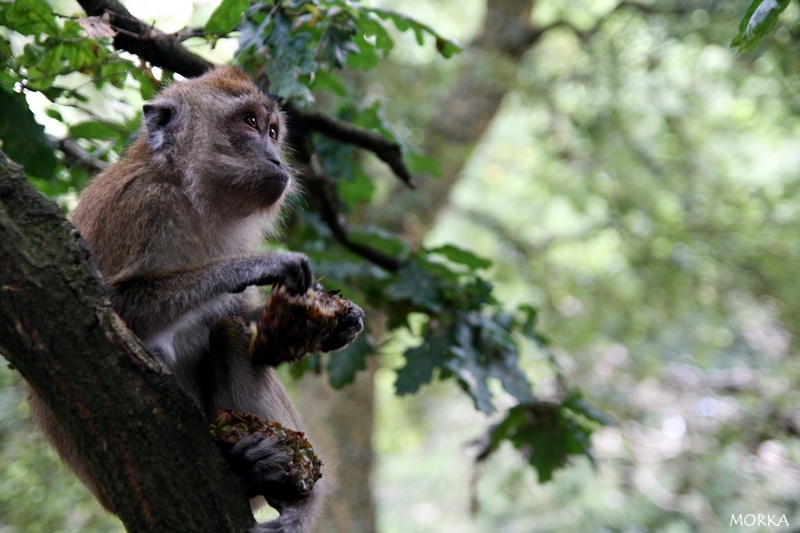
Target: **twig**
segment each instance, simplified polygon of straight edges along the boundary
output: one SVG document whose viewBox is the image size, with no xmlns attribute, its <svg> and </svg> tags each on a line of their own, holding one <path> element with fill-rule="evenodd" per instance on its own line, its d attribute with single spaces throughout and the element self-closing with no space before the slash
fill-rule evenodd
<svg viewBox="0 0 800 533">
<path fill-rule="evenodd" d="M 85 168 L 93 172 L 99 172 L 107 168 L 108 164 L 93 157 L 76 143 L 74 139 L 68 137 L 63 139 L 50 138 L 65 155 L 68 160 L 73 161 L 75 165 Z"/>
</svg>

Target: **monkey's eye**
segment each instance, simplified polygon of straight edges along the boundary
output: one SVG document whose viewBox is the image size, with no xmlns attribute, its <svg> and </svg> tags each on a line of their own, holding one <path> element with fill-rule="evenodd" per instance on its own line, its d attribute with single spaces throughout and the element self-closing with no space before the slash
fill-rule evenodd
<svg viewBox="0 0 800 533">
<path fill-rule="evenodd" d="M 258 129 L 258 122 L 256 116 L 253 114 L 248 113 L 243 117 L 243 121 L 249 126 L 255 129 Z"/>
<path fill-rule="evenodd" d="M 277 141 L 278 137 L 278 127 L 275 125 L 270 125 L 269 130 L 269 134 L 270 138 L 276 141 Z"/>
</svg>

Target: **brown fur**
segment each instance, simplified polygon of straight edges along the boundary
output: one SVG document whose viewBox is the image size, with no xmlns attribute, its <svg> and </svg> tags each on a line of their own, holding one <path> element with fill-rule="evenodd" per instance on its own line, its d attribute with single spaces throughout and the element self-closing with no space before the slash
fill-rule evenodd
<svg viewBox="0 0 800 533">
<path fill-rule="evenodd" d="M 173 84 L 145 106 L 143 126 L 122 160 L 94 179 L 85 190 L 71 218 L 89 245 L 98 268 L 108 283 L 112 305 L 153 354 L 174 373 L 179 383 L 210 419 L 220 407 L 250 412 L 301 431 L 305 429 L 290 399 L 272 368 L 252 366 L 247 357 L 246 330 L 228 324 L 215 330 L 225 337 L 212 339 L 214 346 L 226 346 L 227 353 L 211 353 L 208 336 L 213 324 L 224 317 L 253 314 L 262 302 L 255 286 L 280 281 L 294 291 L 304 291 L 312 281 L 307 259 L 299 254 L 258 252 L 263 232 L 273 223 L 293 178 L 280 156 L 283 117 L 275 101 L 258 90 L 246 75 L 233 68 L 223 67 L 191 80 Z M 280 519 L 258 526 L 258 531 L 306 532 L 319 513 L 326 482 L 321 480 L 306 500 L 286 502 L 267 494 L 268 500 L 281 511 Z M 61 455 L 107 508 L 112 508 L 50 412 L 35 395 L 31 398 L 33 413 Z M 229 460 L 250 470 L 249 479 L 255 482 L 276 478 L 282 462 L 289 459 L 269 442 L 260 441 L 242 445 Z"/>
</svg>

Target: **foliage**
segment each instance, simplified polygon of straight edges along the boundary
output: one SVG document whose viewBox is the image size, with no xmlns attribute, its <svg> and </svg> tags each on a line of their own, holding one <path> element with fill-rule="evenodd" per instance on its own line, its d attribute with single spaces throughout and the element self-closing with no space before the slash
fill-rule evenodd
<svg viewBox="0 0 800 533">
<path fill-rule="evenodd" d="M 545 341 L 536 328 L 536 310 L 527 304 L 508 311 L 498 302 L 484 273 L 492 263 L 452 244 L 412 250 L 400 236 L 370 225 L 350 230 L 348 240 L 392 258 L 391 266 L 374 264 L 340 245 L 338 236 L 317 214 L 302 206 L 313 202 L 298 202 L 287 229 L 287 246 L 306 252 L 329 288 L 341 287 L 348 296 L 386 312 L 390 329 L 418 331 L 418 342 L 405 351 L 405 365 L 397 371 L 397 394 L 413 393 L 434 379 L 455 380 L 481 411 L 489 413 L 496 409 L 492 383 L 498 382 L 517 406 L 493 434 L 493 445 L 506 438 L 522 449 L 545 481 L 569 454 L 589 454 L 588 436 L 593 426 L 575 422 L 576 407 L 567 400 L 548 406 L 548 423 L 534 427 L 524 413 L 543 409 L 521 364 L 521 339 L 528 339 L 543 347 Z M 19 0 L 13 3 L 0 2 L 0 110 L 5 118 L 14 117 L 14 128 L 6 119 L 0 129 L 4 149 L 24 166 L 41 190 L 58 200 L 74 193 L 86 182 L 87 168 L 65 151 L 58 161 L 54 159 L 53 141 L 36 121 L 42 119 L 26 105 L 24 96 L 37 93 L 46 99 L 44 114 L 57 123 L 68 124 L 67 139 L 76 141 L 94 167 L 115 160 L 136 128 L 139 113 L 128 109 L 128 116 L 95 111 L 115 91 L 136 92 L 145 100 L 172 74 L 164 73 L 160 80 L 156 71 L 113 50 L 112 29 L 104 20 L 56 13 L 45 0 Z M 446 59 L 458 51 L 458 46 L 424 24 L 396 12 L 342 0 L 255 2 L 224 0 L 205 23 L 205 38 L 212 43 L 225 38 L 238 27 L 239 50 L 235 60 L 287 103 L 305 109 L 323 97 L 338 119 L 372 131 L 402 147 L 408 164 L 415 170 L 433 171 L 435 163 L 416 153 L 385 117 L 379 103 L 363 104 L 357 90 L 349 86 L 341 69 L 373 69 L 391 52 L 395 37 L 387 22 L 400 32 L 410 32 L 421 47 L 432 39 L 437 52 Z M 350 213 L 373 201 L 379 180 L 364 163 L 365 159 L 354 146 L 316 133 L 312 139 L 337 193 L 337 201 Z M 374 349 L 364 340 L 326 361 L 332 385 L 340 388 L 351 381 Z M 545 447 L 539 446 L 547 432 L 560 435 Z M 102 26 L 106 32 L 87 31 L 90 24 Z M 320 365 L 321 358 L 306 363 L 306 369 Z M 66 113 L 79 116 L 77 122 L 65 118 Z"/>
<path fill-rule="evenodd" d="M 373 68 L 381 57 L 389 53 L 393 46 L 393 40 L 382 21 L 389 20 L 401 31 L 413 31 L 420 46 L 424 43 L 424 35 L 431 35 L 435 40 L 437 50 L 446 58 L 460 50 L 457 44 L 439 35 L 431 28 L 401 14 L 382 9 L 362 6 L 350 1 L 295 0 L 280 2 L 257 2 L 247 7 L 248 2 L 223 2 L 213 14 L 206 26 L 206 31 L 229 32 L 236 26 L 243 15 L 237 62 L 251 72 L 258 72 L 267 78 L 272 91 L 301 105 L 308 105 L 313 99 L 311 89 L 318 88 L 330 89 L 342 96 L 345 90 L 334 70 L 344 67 L 366 69 Z"/>
<path fill-rule="evenodd" d="M 539 483 L 550 481 L 556 468 L 563 467 L 570 455 L 591 455 L 590 437 L 594 427 L 613 424 L 610 419 L 587 404 L 578 393 L 569 395 L 561 404 L 542 402 L 523 404 L 511 408 L 505 418 L 488 433 L 488 443 L 481 451 L 478 459 L 483 460 L 504 441 L 510 441 L 537 471 Z"/>
<path fill-rule="evenodd" d="M 747 51 L 756 47 L 764 37 L 773 31 L 780 15 L 786 8 L 789 4 L 789 0 L 753 0 L 747 10 L 740 24 L 739 32 L 734 38 L 731 43 L 731 47 L 737 47 L 741 51 Z"/>
<path fill-rule="evenodd" d="M 670 12 L 669 6 L 687 7 L 685 2 L 657 2 L 658 14 L 625 11 L 605 19 L 597 32 L 552 31 L 518 66 L 520 83 L 474 157 L 428 245 L 460 238 L 478 253 L 495 258 L 496 266 L 490 274 L 500 301 L 534 303 L 569 383 L 579 383 L 585 396 L 620 422 L 595 431 L 593 454 L 599 473 L 593 473 L 585 462 L 557 475 L 549 486 L 536 486 L 536 474 L 515 469 L 507 443 L 487 461 L 478 491 L 483 495 L 480 525 L 464 531 L 728 531 L 732 515 L 747 512 L 770 513 L 797 523 L 800 476 L 792 466 L 800 456 L 798 436 L 800 296 L 794 273 L 798 264 L 797 217 L 800 201 L 797 83 L 797 8 L 790 6 L 781 16 L 780 28 L 757 55 L 738 54 L 726 45 L 748 2 L 692 2 L 689 11 Z M 552 23 L 552 14 L 589 28 L 584 5 L 540 1 L 542 24 Z M 508 414 L 533 421 L 516 427 L 534 439 L 537 426 L 560 417 L 537 419 L 527 408 L 513 407 Z M 417 64 L 379 72 L 388 88 L 417 73 Z M 394 531 L 410 530 L 399 511 L 388 520 L 401 523 Z M 392 101 L 402 102 L 399 92 L 387 92 Z M 416 103 L 395 112 L 415 113 Z M 445 484 L 419 498 L 445 491 Z M 427 87 L 440 71 L 432 67 Z"/>
</svg>

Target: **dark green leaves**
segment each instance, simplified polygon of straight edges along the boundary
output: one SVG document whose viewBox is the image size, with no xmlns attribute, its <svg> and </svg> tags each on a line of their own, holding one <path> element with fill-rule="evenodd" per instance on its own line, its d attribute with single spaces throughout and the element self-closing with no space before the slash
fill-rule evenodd
<svg viewBox="0 0 800 533">
<path fill-rule="evenodd" d="M 607 417 L 588 407 L 578 394 L 573 394 L 561 403 L 533 402 L 516 406 L 510 409 L 505 418 L 488 433 L 488 445 L 481 451 L 479 460 L 483 460 L 498 448 L 501 442 L 505 440 L 510 441 L 536 470 L 540 482 L 550 481 L 555 470 L 566 465 L 570 456 L 583 455 L 592 460 L 590 438 L 593 429 L 600 425 L 607 425 L 612 423 Z"/>
<path fill-rule="evenodd" d="M 753 0 L 747 10 L 740 24 L 739 32 L 731 43 L 731 47 L 738 47 L 740 51 L 747 51 L 756 47 L 766 35 L 770 33 L 775 27 L 779 17 L 789 4 L 789 0 Z"/>
<path fill-rule="evenodd" d="M 240 16 L 244 13 L 238 61 L 251 71 L 263 71 L 269 79 L 271 91 L 306 105 L 312 98 L 306 87 L 313 84 L 317 73 L 327 72 L 322 84 L 338 89 L 341 85 L 330 71 L 345 67 L 368 69 L 374 67 L 382 56 L 388 54 L 394 44 L 390 34 L 384 25 L 384 21 L 391 21 L 400 31 L 413 31 L 421 45 L 426 35 L 433 37 L 438 51 L 447 58 L 460 49 L 457 44 L 439 35 L 430 27 L 398 13 L 387 10 L 365 7 L 352 2 L 337 0 L 327 1 L 323 0 L 284 2 L 275 5 L 271 2 L 256 3 L 246 10 L 240 0 L 225 0 L 214 13 L 206 26 L 207 31 L 224 33 L 234 28 Z"/>
<path fill-rule="evenodd" d="M 331 354 L 328 369 L 329 381 L 334 388 L 338 389 L 352 382 L 357 372 L 366 369 L 366 357 L 374 352 L 374 348 L 369 342 L 365 331 L 360 336 L 357 341 L 341 351 Z"/>
<path fill-rule="evenodd" d="M 425 326 L 423 332 L 423 342 L 418 346 L 405 351 L 406 365 L 399 370 L 396 386 L 398 394 L 414 392 L 423 384 L 432 380 L 437 369 L 441 378 L 454 377 L 471 397 L 477 409 L 487 413 L 494 411 L 490 381 L 494 379 L 499 380 L 505 391 L 522 403 L 533 401 L 531 385 L 519 366 L 519 349 L 514 335 L 519 331 L 519 324 L 508 315 L 499 312 L 492 314 L 477 309 L 469 312 L 456 312 L 452 315 L 434 316 Z"/>
<path fill-rule="evenodd" d="M 87 121 L 70 126 L 69 130 L 72 137 L 77 138 L 85 138 L 103 140 L 115 140 L 120 137 L 121 133 L 118 128 L 108 122 L 98 121 Z"/>
<path fill-rule="evenodd" d="M 23 166 L 28 174 L 44 178 L 49 178 L 54 174 L 57 162 L 54 153 L 55 147 L 51 141 L 45 136 L 43 127 L 36 122 L 32 113 L 28 107 L 25 98 L 22 94 L 11 93 L 0 89 L 0 140 L 2 140 L 3 150 L 11 158 Z"/>
<path fill-rule="evenodd" d="M 478 256 L 467 250 L 448 244 L 430 250 L 430 254 L 437 254 L 443 256 L 454 263 L 463 265 L 473 270 L 489 268 L 492 264 L 490 260 Z"/>
<path fill-rule="evenodd" d="M 422 45 L 426 34 L 432 36 L 435 40 L 437 50 L 443 57 L 448 58 L 461 50 L 461 47 L 456 43 L 441 36 L 430 27 L 400 13 L 390 10 L 374 8 L 365 10 L 373 13 L 382 19 L 387 20 L 391 20 L 400 31 L 412 31 L 416 38 L 418 44 Z"/>
<path fill-rule="evenodd" d="M 220 5 L 216 8 L 203 29 L 207 32 L 219 34 L 227 34 L 234 30 L 241 19 L 243 14 L 250 3 L 250 0 L 223 0 Z"/>
<path fill-rule="evenodd" d="M 50 5 L 44 0 L 16 0 L 5 13 L 3 24 L 14 28 L 14 30 L 24 35 L 32 35 L 37 36 L 41 34 L 55 35 L 59 30 Z"/>
</svg>

